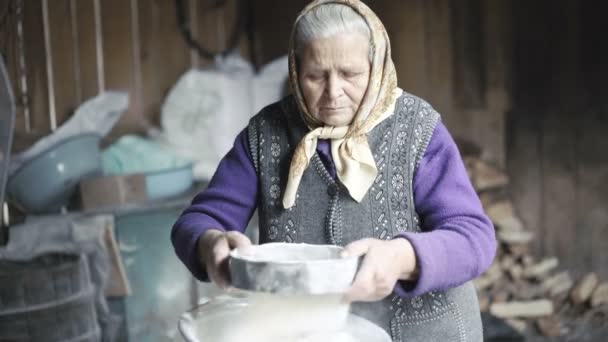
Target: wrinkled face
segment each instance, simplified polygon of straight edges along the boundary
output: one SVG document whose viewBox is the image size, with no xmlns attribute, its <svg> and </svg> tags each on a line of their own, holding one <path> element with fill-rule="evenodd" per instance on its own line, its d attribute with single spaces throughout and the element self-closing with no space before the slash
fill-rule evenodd
<svg viewBox="0 0 608 342">
<path fill-rule="evenodd" d="M 314 40 L 302 49 L 299 62 L 299 83 L 308 109 L 311 115 L 327 125 L 332 126 L 344 126 L 349 125 L 355 116 L 368 85 L 370 73 L 369 50 L 369 38 L 359 33 L 344 33 L 321 39 Z"/>
</svg>

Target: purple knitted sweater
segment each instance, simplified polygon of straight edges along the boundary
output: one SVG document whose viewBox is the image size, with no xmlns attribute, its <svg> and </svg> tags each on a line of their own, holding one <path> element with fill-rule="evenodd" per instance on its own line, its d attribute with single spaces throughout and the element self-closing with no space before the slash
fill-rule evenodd
<svg viewBox="0 0 608 342">
<path fill-rule="evenodd" d="M 419 267 L 419 278 L 413 283 L 399 282 L 394 290 L 403 297 L 416 296 L 432 290 L 443 290 L 463 284 L 484 272 L 492 262 L 495 255 L 496 245 L 494 227 L 484 212 L 478 197 L 470 182 L 456 145 L 444 125 L 439 121 L 414 177 L 414 195 L 415 207 L 420 218 L 422 233 L 401 233 L 400 237 L 408 239 L 414 247 Z M 237 230 L 243 232 L 256 207 L 258 186 L 257 177 L 249 150 L 246 128 L 237 137 L 234 145 L 220 163 L 207 188 L 194 198 L 191 205 L 182 214 L 172 228 L 171 237 L 176 253 L 196 278 L 207 281 L 207 277 L 198 259 L 197 240 L 207 229 Z M 329 141 L 319 141 L 317 152 L 334 177 L 335 173 Z"/>
</svg>

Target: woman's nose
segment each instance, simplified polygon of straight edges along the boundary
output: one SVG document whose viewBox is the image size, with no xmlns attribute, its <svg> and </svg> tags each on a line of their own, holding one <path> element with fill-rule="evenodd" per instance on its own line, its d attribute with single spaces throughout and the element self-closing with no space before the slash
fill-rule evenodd
<svg viewBox="0 0 608 342">
<path fill-rule="evenodd" d="M 332 100 L 337 98 L 341 96 L 343 91 L 342 87 L 342 83 L 338 75 L 329 75 L 326 87 L 326 91 L 328 98 Z"/>
</svg>

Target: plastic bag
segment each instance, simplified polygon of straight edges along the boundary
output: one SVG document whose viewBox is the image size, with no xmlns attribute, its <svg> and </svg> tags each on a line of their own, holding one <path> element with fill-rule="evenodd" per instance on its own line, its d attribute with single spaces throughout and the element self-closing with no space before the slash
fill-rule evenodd
<svg viewBox="0 0 608 342">
<path fill-rule="evenodd" d="M 128 94 L 124 92 L 107 91 L 100 94 L 88 100 L 79 106 L 72 117 L 51 134 L 39 140 L 31 147 L 25 151 L 12 157 L 9 167 L 9 176 L 18 170 L 21 165 L 43 152 L 49 147 L 69 137 L 85 133 L 96 133 L 102 137 L 108 134 L 113 127 L 120 118 L 123 112 L 128 108 L 129 104 Z"/>
<path fill-rule="evenodd" d="M 130 135 L 122 137 L 116 142 L 102 152 L 102 159 L 103 173 L 107 175 L 119 175 L 124 174 L 153 172 L 178 168 L 188 165 L 190 162 L 176 156 L 173 152 L 153 141 L 138 136 Z"/>
<path fill-rule="evenodd" d="M 267 65 L 256 76 L 250 63 L 237 55 L 232 55 L 218 61 L 213 69 L 198 70 L 194 69 L 187 72 L 182 76 L 171 90 L 162 107 L 161 116 L 162 133 L 155 138 L 171 146 L 181 156 L 195 162 L 194 177 L 200 180 L 210 180 L 221 159 L 232 147 L 237 134 L 247 126 L 249 119 L 265 106 L 280 99 L 284 93 L 288 72 L 286 56 Z"/>
</svg>

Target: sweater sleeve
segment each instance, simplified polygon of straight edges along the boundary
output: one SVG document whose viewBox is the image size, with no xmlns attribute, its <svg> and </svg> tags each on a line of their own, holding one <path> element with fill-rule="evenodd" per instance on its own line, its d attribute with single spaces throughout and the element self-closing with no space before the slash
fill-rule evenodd
<svg viewBox="0 0 608 342">
<path fill-rule="evenodd" d="M 257 188 L 257 177 L 248 146 L 247 130 L 245 129 L 237 137 L 233 147 L 224 157 L 219 164 L 207 188 L 199 193 L 193 200 L 190 206 L 182 213 L 173 226 L 171 233 L 171 238 L 176 254 L 197 279 L 207 281 L 208 277 L 198 259 L 198 238 L 210 229 L 218 229 L 224 231 L 233 230 L 244 232 L 256 206 Z"/>
<path fill-rule="evenodd" d="M 456 144 L 445 126 L 440 121 L 434 130 L 433 135 L 414 177 L 414 203 L 419 216 L 422 233 L 406 232 L 398 235 L 411 241 L 416 254 L 419 270 L 418 279 L 413 282 L 398 282 L 395 289 L 397 293 L 403 297 L 416 296 L 430 291 L 447 289 L 458 286 L 476 277 L 487 270 L 494 258 L 496 250 L 495 230 L 492 223 L 485 213 L 478 197 L 470 181 Z"/>
</svg>

